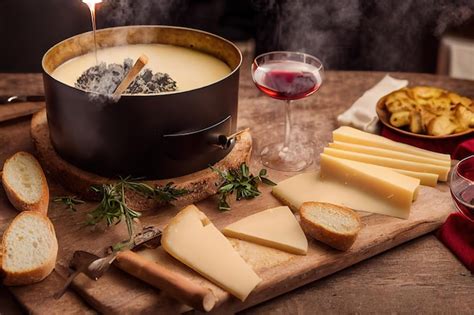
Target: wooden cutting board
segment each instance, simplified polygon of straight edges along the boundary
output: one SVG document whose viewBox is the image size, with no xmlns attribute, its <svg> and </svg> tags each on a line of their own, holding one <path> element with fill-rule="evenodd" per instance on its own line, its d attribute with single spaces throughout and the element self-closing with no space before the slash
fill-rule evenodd
<svg viewBox="0 0 474 315">
<path fill-rule="evenodd" d="M 171 257 L 160 248 L 156 250 L 148 250 L 146 255 L 158 263 L 183 274 L 199 284 L 211 289 L 220 300 L 214 313 L 238 311 L 259 303 L 326 276 L 435 229 L 443 222 L 448 214 L 453 210 L 447 186 L 443 184 L 435 188 L 423 187 L 418 199 L 413 205 L 411 214 L 408 220 L 404 220 L 375 214 L 361 213 L 363 226 L 355 245 L 348 252 L 339 252 L 313 240 L 309 240 L 309 250 L 306 256 L 293 255 L 281 251 L 234 239 L 230 241 L 241 255 L 254 269 L 263 280 L 247 300 L 243 303 L 203 278 Z M 79 277 L 75 283 L 75 290 L 88 301 L 94 301 L 95 308 L 104 313 L 111 313 L 143 311 L 157 312 L 171 307 L 176 310 L 186 310 L 186 307 L 180 307 L 164 295 L 159 294 L 145 285 L 139 285 L 136 280 L 128 281 L 129 276 L 117 270 L 97 282 L 92 281 L 84 277 Z M 266 189 L 262 197 L 253 201 L 235 204 L 232 211 L 227 213 L 218 213 L 215 209 L 215 203 L 210 200 L 198 204 L 199 208 L 205 212 L 218 227 L 222 227 L 242 217 L 279 204 Z M 156 224 L 163 227 L 168 218 L 175 214 L 177 209 L 167 209 L 159 214 L 147 217 L 143 222 Z M 91 237 L 81 233 L 81 237 Z"/>
</svg>

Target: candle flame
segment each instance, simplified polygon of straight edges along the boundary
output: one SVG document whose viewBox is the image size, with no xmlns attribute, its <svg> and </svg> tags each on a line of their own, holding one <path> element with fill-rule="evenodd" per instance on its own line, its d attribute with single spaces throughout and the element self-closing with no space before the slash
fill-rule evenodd
<svg viewBox="0 0 474 315">
<path fill-rule="evenodd" d="M 102 0 L 82 0 L 83 2 L 83 3 L 87 4 L 91 11 L 95 11 L 95 5 L 102 2 Z"/>
</svg>

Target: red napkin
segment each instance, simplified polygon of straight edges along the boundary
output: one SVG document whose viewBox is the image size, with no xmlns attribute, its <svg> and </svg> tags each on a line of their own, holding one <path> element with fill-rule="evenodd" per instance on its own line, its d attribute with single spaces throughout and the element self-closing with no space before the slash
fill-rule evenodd
<svg viewBox="0 0 474 315">
<path fill-rule="evenodd" d="M 468 220 L 465 216 L 460 213 L 452 213 L 438 231 L 437 235 L 441 242 L 452 251 L 465 266 L 474 274 L 474 222 Z"/>
<path fill-rule="evenodd" d="M 473 133 L 458 137 L 452 138 L 432 140 L 414 137 L 402 134 L 384 126 L 381 127 L 381 135 L 394 141 L 404 143 L 432 151 L 441 153 L 450 154 L 453 159 L 459 160 L 474 154 L 474 135 Z"/>
</svg>

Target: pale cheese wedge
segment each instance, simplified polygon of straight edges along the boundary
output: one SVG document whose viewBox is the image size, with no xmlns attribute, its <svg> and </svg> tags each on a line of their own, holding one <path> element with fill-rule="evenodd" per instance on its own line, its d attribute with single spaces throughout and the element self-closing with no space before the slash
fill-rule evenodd
<svg viewBox="0 0 474 315">
<path fill-rule="evenodd" d="M 437 183 L 439 178 L 439 174 L 420 172 L 418 172 L 406 170 L 394 168 L 387 168 L 398 173 L 408 176 L 419 179 L 421 185 L 435 187 Z M 347 160 L 349 159 L 344 159 Z"/>
<path fill-rule="evenodd" d="M 404 160 L 400 160 L 391 158 L 360 153 L 331 148 L 325 148 L 324 151 L 325 154 L 340 158 L 381 166 L 417 172 L 433 173 L 439 175 L 439 181 L 446 181 L 449 173 L 450 167 L 409 161 Z"/>
<path fill-rule="evenodd" d="M 437 153 L 401 143 L 396 142 L 381 136 L 369 133 L 347 126 L 343 126 L 333 131 L 333 140 L 338 141 L 369 146 L 397 151 L 425 157 L 447 161 L 451 161 L 450 155 L 446 154 Z"/>
<path fill-rule="evenodd" d="M 346 151 L 355 152 L 377 156 L 386 157 L 396 159 L 429 164 L 437 165 L 447 167 L 449 168 L 451 165 L 451 161 L 435 159 L 392 150 L 362 145 L 343 142 L 336 141 L 333 143 L 329 143 L 329 147 Z"/>
<path fill-rule="evenodd" d="M 290 209 L 284 206 L 274 208 L 265 210 L 249 216 L 231 224 L 221 231 L 225 236 L 236 238 L 261 245 L 278 249 L 295 254 L 306 255 L 308 247 L 308 243 L 305 234 Z"/>
<path fill-rule="evenodd" d="M 169 223 L 163 232 L 161 243 L 165 251 L 209 280 L 243 301 L 258 284 L 261 280 L 251 267 L 247 264 L 233 247 L 229 241 L 210 221 L 205 214 L 200 211 L 196 206 L 190 205 L 179 212 Z"/>
<path fill-rule="evenodd" d="M 321 153 L 321 173 L 304 173 L 290 178 L 279 183 L 273 188 L 272 193 L 285 204 L 294 210 L 299 209 L 304 202 L 310 201 L 325 202 L 348 207 L 357 210 L 383 214 L 405 219 L 409 216 L 411 204 L 416 197 L 419 186 L 419 180 L 411 177 L 400 174 L 386 168 L 353 161 L 349 161 L 332 157 Z"/>
</svg>

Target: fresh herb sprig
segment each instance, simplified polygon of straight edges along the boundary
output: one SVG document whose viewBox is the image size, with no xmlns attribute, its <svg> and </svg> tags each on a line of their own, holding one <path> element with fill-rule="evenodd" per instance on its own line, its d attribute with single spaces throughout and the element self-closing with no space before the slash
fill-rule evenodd
<svg viewBox="0 0 474 315">
<path fill-rule="evenodd" d="M 252 199 L 260 195 L 261 193 L 258 189 L 258 185 L 261 183 L 272 186 L 277 185 L 267 177 L 267 170 L 262 168 L 257 176 L 250 173 L 249 167 L 244 162 L 240 167 L 240 168 L 223 171 L 211 166 L 211 169 L 219 174 L 222 180 L 220 184 L 218 184 L 218 209 L 222 211 L 227 211 L 231 209 L 227 199 L 231 195 L 235 192 L 236 196 L 236 200 L 247 199 Z"/>
<path fill-rule="evenodd" d="M 113 184 L 106 184 L 99 186 L 90 187 L 93 191 L 99 194 L 102 198 L 98 206 L 89 213 L 89 219 L 86 224 L 94 225 L 100 222 L 105 221 L 108 226 L 120 223 L 123 219 L 126 223 L 130 241 L 133 237 L 134 233 L 133 226 L 133 220 L 140 217 L 141 213 L 129 207 L 126 200 L 126 191 L 129 190 L 139 193 L 146 197 L 155 199 L 167 203 L 177 199 L 179 197 L 188 193 L 186 189 L 178 189 L 171 182 L 163 186 L 158 186 L 154 188 L 147 184 L 139 182 L 128 177 L 126 177 Z"/>
<path fill-rule="evenodd" d="M 76 205 L 83 204 L 86 202 L 82 200 L 75 196 L 58 196 L 53 199 L 53 202 L 60 203 L 60 202 L 64 204 L 66 209 L 68 209 L 74 212 L 78 211 L 77 210 Z"/>
</svg>

